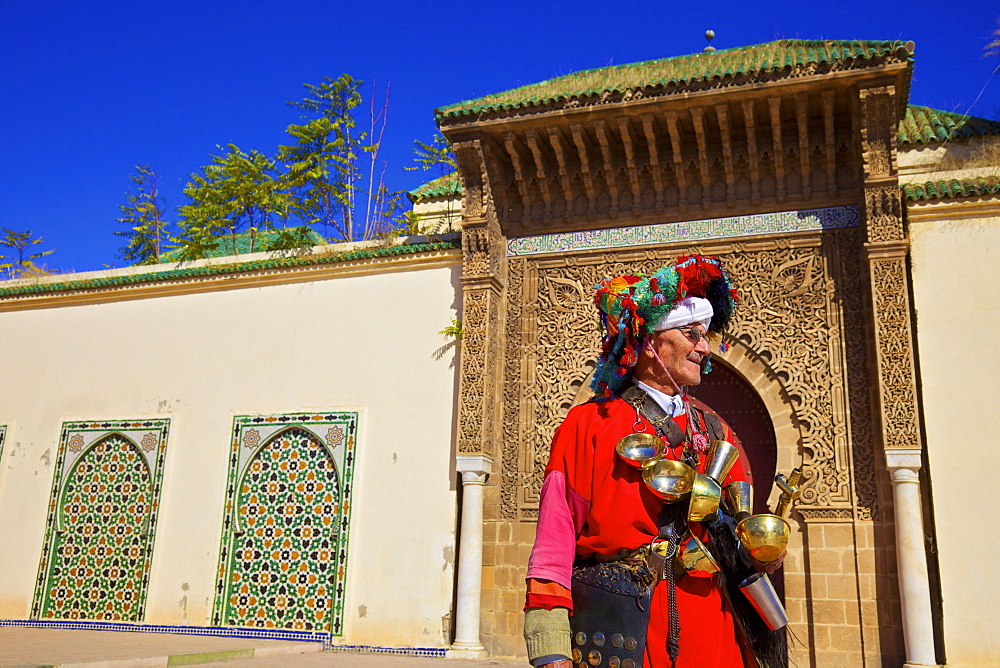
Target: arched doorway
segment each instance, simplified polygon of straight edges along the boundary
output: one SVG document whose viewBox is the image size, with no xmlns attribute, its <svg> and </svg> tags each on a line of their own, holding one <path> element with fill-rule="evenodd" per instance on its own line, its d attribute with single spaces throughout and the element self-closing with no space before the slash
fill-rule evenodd
<svg viewBox="0 0 1000 668">
<path fill-rule="evenodd" d="M 708 405 L 726 421 L 738 436 L 750 462 L 755 489 L 754 513 L 768 513 L 767 502 L 770 486 L 776 472 L 777 445 L 774 431 L 769 414 L 764 403 L 752 387 L 727 365 L 713 358 L 713 370 L 708 374 L 704 375 L 700 384 L 691 390 L 691 394 Z"/>
<path fill-rule="evenodd" d="M 754 486 L 754 514 L 771 513 L 766 503 L 776 471 L 777 453 L 777 441 L 770 416 L 764 403 L 753 387 L 731 368 L 714 358 L 712 372 L 703 376 L 702 381 L 691 393 L 718 413 L 730 426 L 739 438 L 750 463 Z M 784 599 L 783 570 L 779 570 L 769 576 L 780 596 Z"/>
</svg>

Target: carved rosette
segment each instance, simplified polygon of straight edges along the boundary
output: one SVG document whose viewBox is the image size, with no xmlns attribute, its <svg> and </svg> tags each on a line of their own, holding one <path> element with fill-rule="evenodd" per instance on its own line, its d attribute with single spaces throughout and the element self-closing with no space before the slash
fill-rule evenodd
<svg viewBox="0 0 1000 668">
<path fill-rule="evenodd" d="M 816 517 L 850 517 L 852 501 L 851 445 L 859 438 L 870 451 L 870 418 L 865 401 L 855 406 L 853 394 L 865 395 L 866 378 L 854 378 L 855 370 L 866 368 L 864 343 L 843 341 L 843 326 L 861 321 L 861 292 L 856 287 L 837 285 L 832 274 L 849 275 L 858 284 L 857 231 L 827 235 L 843 243 L 801 242 L 733 243 L 702 248 L 670 248 L 598 252 L 559 257 L 519 258 L 509 264 L 503 406 L 505 474 L 501 481 L 502 514 L 509 518 L 531 519 L 536 516 L 537 501 L 552 435 L 571 406 L 589 396 L 587 389 L 601 337 L 592 299 L 593 284 L 606 277 L 639 271 L 651 272 L 678 255 L 691 252 L 721 255 L 739 284 L 741 301 L 730 331 L 736 342 L 765 367 L 767 376 L 781 385 L 783 395 L 792 406 L 801 437 L 799 445 L 807 473 L 799 506 L 825 510 Z M 874 480 L 863 481 L 866 516 L 874 502 Z M 872 463 L 866 463 L 860 472 L 868 479 L 872 474 Z"/>
</svg>

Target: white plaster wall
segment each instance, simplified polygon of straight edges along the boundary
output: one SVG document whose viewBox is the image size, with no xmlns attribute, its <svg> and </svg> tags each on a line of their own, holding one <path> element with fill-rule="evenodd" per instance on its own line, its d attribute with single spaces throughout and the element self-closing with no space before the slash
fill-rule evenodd
<svg viewBox="0 0 1000 668">
<path fill-rule="evenodd" d="M 926 434 L 942 591 L 945 649 L 949 666 L 995 666 L 1000 653 L 1000 570 L 997 559 L 1000 554 L 1000 533 L 992 529 L 993 499 L 1000 459 L 998 408 L 1000 404 L 1000 357 L 996 350 L 1000 334 L 1000 217 L 910 222 L 913 287 Z"/>
<path fill-rule="evenodd" d="M 9 425 L 0 471 L 0 617 L 25 619 L 29 614 L 45 526 L 46 511 L 61 424 L 69 420 L 155 416 L 171 418 L 161 507 L 147 600 L 146 623 L 202 626 L 210 622 L 219 548 L 228 449 L 233 415 L 352 408 L 360 411 L 343 642 L 389 646 L 439 646 L 446 643 L 441 624 L 451 607 L 456 523 L 456 483 L 452 435 L 456 380 L 453 348 L 440 360 L 433 353 L 448 341 L 438 333 L 457 315 L 459 264 L 451 267 L 401 271 L 285 285 L 217 291 L 119 302 L 0 313 L 0 423 Z"/>
</svg>

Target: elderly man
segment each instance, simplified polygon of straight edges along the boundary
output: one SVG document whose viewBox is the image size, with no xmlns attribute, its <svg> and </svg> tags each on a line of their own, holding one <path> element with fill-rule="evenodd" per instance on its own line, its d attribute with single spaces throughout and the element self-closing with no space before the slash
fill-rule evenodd
<svg viewBox="0 0 1000 668">
<path fill-rule="evenodd" d="M 525 636 L 531 665 L 558 667 L 583 665 L 608 666 L 612 668 L 755 665 L 748 645 L 761 637 L 757 622 L 735 619 L 733 609 L 742 614 L 746 602 L 734 600 L 721 578 L 742 578 L 746 571 L 721 575 L 680 567 L 676 557 L 679 546 L 705 544 L 710 552 L 729 550 L 728 563 L 734 563 L 735 542 L 725 547 L 723 513 L 703 521 L 689 521 L 687 503 L 668 503 L 644 482 L 641 469 L 615 451 L 618 442 L 633 433 L 658 434 L 664 443 L 661 459 L 681 461 L 703 474 L 711 441 L 737 443 L 735 435 L 715 414 L 692 403 L 684 387 L 698 384 L 710 358 L 709 336 L 723 332 L 733 312 L 736 294 L 718 258 L 692 256 L 680 258 L 649 276 L 623 276 L 602 282 L 595 298 L 604 329 L 604 341 L 592 384 L 596 398 L 571 410 L 555 434 L 541 494 L 537 535 L 528 566 L 525 614 Z M 748 464 L 742 456 L 720 485 L 747 480 Z"/>
</svg>

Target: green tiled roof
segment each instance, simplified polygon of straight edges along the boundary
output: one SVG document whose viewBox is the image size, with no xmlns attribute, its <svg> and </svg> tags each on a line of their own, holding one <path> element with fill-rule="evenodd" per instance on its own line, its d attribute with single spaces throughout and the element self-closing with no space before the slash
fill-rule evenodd
<svg viewBox="0 0 1000 668">
<path fill-rule="evenodd" d="M 1000 195 L 1000 178 L 995 178 L 958 179 L 931 181 L 920 183 L 903 184 L 902 188 L 905 199 L 909 201 L 922 201 L 946 198 L 963 198 L 996 195 Z"/>
<path fill-rule="evenodd" d="M 291 228 L 287 230 L 262 230 L 254 233 L 246 232 L 234 235 L 228 234 L 222 234 L 217 237 L 218 243 L 217 247 L 208 251 L 204 257 L 211 258 L 258 252 L 264 252 L 272 249 L 272 245 L 282 232 L 293 232 L 298 228 Z M 183 259 L 183 248 L 176 248 L 161 255 L 159 262 L 164 263 L 177 262 Z M 306 238 L 308 246 L 321 245 L 328 243 L 324 237 L 306 226 Z"/>
<path fill-rule="evenodd" d="M 462 188 L 457 171 L 443 175 L 426 183 L 408 192 L 408 198 L 413 202 L 439 197 L 444 197 L 461 194 Z"/>
<path fill-rule="evenodd" d="M 914 105 L 908 105 L 905 116 L 898 126 L 898 145 L 910 145 L 942 142 L 947 140 L 1000 134 L 1000 121 L 991 120 Z"/>
<path fill-rule="evenodd" d="M 0 299 L 21 297 L 54 292 L 111 288 L 239 273 L 310 266 L 318 266 L 436 251 L 444 251 L 461 248 L 460 238 L 443 241 L 372 248 L 365 248 L 317 256 L 288 257 L 213 265 L 180 268 L 163 271 L 46 283 L 37 283 L 6 287 L 0 281 Z"/>
<path fill-rule="evenodd" d="M 906 59 L 912 59 L 914 46 L 913 42 L 889 41 L 782 40 L 763 44 L 690 54 L 645 62 L 586 70 L 498 93 L 441 107 L 436 112 L 436 117 L 441 120 L 522 107 L 541 106 L 559 102 L 582 101 L 587 98 L 609 94 L 622 94 L 634 89 L 675 85 L 688 85 L 701 81 L 766 72 L 776 72 L 813 64 L 822 65 L 840 62 L 874 59 L 893 54 Z"/>
</svg>

